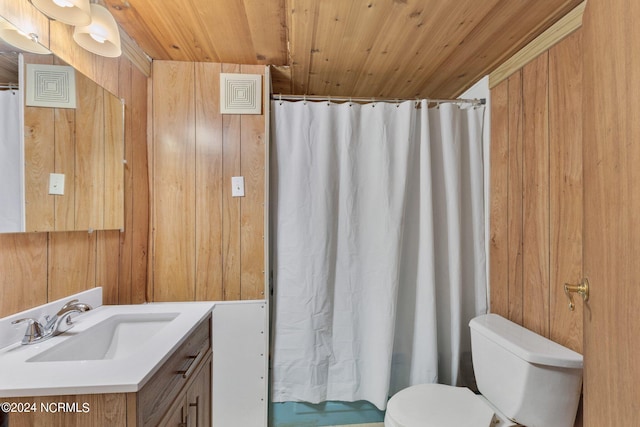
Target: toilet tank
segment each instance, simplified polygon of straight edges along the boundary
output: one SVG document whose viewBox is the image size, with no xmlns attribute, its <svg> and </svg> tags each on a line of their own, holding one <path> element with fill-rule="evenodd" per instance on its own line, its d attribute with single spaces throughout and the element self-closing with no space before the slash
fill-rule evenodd
<svg viewBox="0 0 640 427">
<path fill-rule="evenodd" d="M 482 395 L 506 416 L 519 424 L 531 427 L 573 427 L 581 392 L 583 360 L 582 355 L 547 339 L 496 314 L 487 314 L 472 319 L 470 323 L 471 333 L 473 365 L 478 388 Z"/>
</svg>

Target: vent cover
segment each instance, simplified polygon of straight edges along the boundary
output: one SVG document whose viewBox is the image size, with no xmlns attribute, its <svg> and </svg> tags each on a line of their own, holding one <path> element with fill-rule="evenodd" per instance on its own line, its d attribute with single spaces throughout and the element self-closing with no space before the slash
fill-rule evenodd
<svg viewBox="0 0 640 427">
<path fill-rule="evenodd" d="M 262 114 L 262 75 L 225 73 L 220 73 L 220 106 L 222 114 Z"/>
<path fill-rule="evenodd" d="M 36 64 L 26 64 L 26 106 L 44 107 L 65 108 L 76 108 L 75 71 L 71 66 Z"/>
</svg>

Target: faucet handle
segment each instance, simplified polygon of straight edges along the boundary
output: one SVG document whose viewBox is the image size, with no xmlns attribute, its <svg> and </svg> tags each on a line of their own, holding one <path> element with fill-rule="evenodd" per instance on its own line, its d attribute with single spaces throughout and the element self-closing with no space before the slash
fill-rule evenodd
<svg viewBox="0 0 640 427">
<path fill-rule="evenodd" d="M 30 344 L 35 343 L 43 339 L 45 335 L 44 330 L 41 324 L 36 320 L 32 318 L 24 318 L 13 321 L 12 324 L 20 324 L 28 321 L 28 325 L 24 336 L 22 340 L 22 344 Z"/>
</svg>

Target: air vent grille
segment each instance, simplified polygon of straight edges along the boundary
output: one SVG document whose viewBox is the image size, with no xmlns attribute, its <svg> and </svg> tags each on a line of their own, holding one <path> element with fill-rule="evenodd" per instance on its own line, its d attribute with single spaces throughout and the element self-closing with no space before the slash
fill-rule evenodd
<svg viewBox="0 0 640 427">
<path fill-rule="evenodd" d="M 26 69 L 27 78 L 26 95 L 26 106 L 62 108 L 76 108 L 75 71 L 71 66 L 36 64 L 27 64 Z"/>
<path fill-rule="evenodd" d="M 244 74 L 221 73 L 220 78 L 221 114 L 262 114 L 262 75 Z"/>
</svg>

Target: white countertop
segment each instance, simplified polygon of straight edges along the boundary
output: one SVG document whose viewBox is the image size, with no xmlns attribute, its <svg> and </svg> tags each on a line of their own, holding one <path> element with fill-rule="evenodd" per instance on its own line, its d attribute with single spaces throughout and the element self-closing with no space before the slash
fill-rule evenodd
<svg viewBox="0 0 640 427">
<path fill-rule="evenodd" d="M 13 397 L 132 392 L 138 392 L 170 355 L 184 340 L 200 321 L 210 313 L 215 303 L 209 302 L 185 302 L 183 303 L 157 303 L 134 305 L 101 306 L 74 318 L 74 327 L 65 333 L 36 344 L 24 345 L 18 343 L 0 349 L 0 397 Z M 114 315 L 140 313 L 178 313 L 177 317 L 165 326 L 131 355 L 120 359 L 67 361 L 26 362 L 31 358 L 72 337 Z"/>
</svg>

